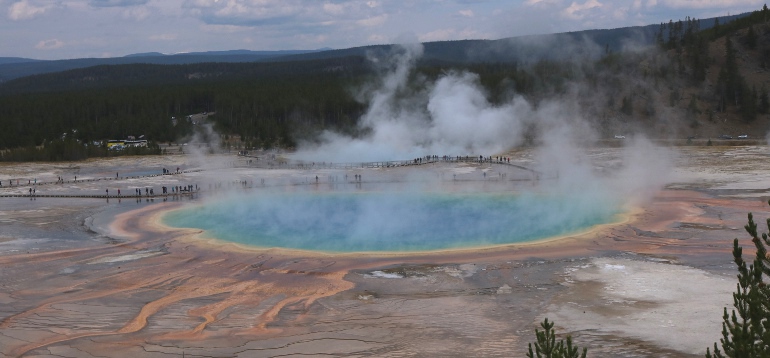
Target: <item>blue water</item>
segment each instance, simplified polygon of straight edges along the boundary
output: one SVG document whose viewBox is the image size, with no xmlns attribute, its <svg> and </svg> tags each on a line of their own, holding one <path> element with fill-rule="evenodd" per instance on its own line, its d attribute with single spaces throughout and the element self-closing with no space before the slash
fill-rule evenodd
<svg viewBox="0 0 770 358">
<path fill-rule="evenodd" d="M 618 211 L 616 206 L 595 198 L 576 198 L 541 195 L 420 193 L 408 192 L 376 192 L 372 193 L 300 193 L 256 194 L 229 198 L 171 212 L 163 218 L 168 226 L 204 229 L 209 237 L 260 247 L 275 247 L 333 252 L 389 251 L 423 251 L 527 242 L 573 232 L 613 220 Z"/>
</svg>

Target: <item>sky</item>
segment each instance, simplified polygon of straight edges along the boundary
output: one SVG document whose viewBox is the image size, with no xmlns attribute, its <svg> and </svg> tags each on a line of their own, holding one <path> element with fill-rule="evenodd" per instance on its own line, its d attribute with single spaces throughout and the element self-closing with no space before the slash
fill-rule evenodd
<svg viewBox="0 0 770 358">
<path fill-rule="evenodd" d="M 471 39 L 496 39 L 526 35 L 656 24 L 690 17 L 705 18 L 735 14 L 760 9 L 765 2 L 760 0 L 163 0 L 0 0 L 0 57 L 22 57 L 38 59 L 60 59 L 94 57 L 116 57 L 145 52 L 175 53 L 242 49 L 253 50 L 308 50 L 324 48 L 344 48 L 419 40 L 420 42 Z"/>
</svg>

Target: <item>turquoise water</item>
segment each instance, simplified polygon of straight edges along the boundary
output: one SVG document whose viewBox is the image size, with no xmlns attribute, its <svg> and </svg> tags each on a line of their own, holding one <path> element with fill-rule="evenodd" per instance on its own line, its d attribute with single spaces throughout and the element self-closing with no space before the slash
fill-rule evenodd
<svg viewBox="0 0 770 358">
<path fill-rule="evenodd" d="M 171 212 L 162 219 L 168 226 L 204 229 L 209 237 L 260 247 L 275 247 L 334 252 L 388 251 L 422 251 L 473 247 L 526 242 L 573 232 L 613 220 L 618 211 L 616 207 L 596 198 L 557 197 L 541 195 L 485 194 L 458 194 L 417 192 L 376 192 L 372 193 L 328 193 L 324 194 L 302 193 L 254 194 L 223 199 Z"/>
</svg>

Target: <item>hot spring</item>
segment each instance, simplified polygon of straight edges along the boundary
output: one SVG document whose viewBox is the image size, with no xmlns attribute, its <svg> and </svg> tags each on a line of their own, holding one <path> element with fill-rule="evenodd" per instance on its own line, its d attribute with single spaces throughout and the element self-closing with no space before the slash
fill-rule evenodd
<svg viewBox="0 0 770 358">
<path fill-rule="evenodd" d="M 195 228 L 205 230 L 205 236 L 261 248 L 283 248 L 343 253 L 352 252 L 406 252 L 469 248 L 528 242 L 581 231 L 596 225 L 613 221 L 619 212 L 618 203 L 591 196 L 556 196 L 543 194 L 415 192 L 315 193 L 302 192 L 298 193 L 250 193 L 213 200 L 167 213 L 162 220 L 166 225 L 182 228 Z"/>
</svg>

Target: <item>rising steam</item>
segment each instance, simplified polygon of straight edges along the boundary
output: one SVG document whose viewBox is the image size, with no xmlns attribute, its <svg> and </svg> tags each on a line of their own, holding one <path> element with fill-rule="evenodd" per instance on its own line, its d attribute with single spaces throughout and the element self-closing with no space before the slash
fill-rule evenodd
<svg viewBox="0 0 770 358">
<path fill-rule="evenodd" d="M 497 105 L 489 101 L 477 75 L 469 72 L 447 72 L 432 83 L 421 83 L 423 90 L 411 90 L 409 82 L 416 62 L 422 54 L 422 45 L 397 46 L 389 59 L 373 59 L 375 63 L 385 69 L 379 84 L 372 88 L 361 90 L 360 95 L 370 105 L 359 121 L 360 133 L 368 133 L 354 138 L 326 130 L 318 142 L 301 144 L 296 158 L 315 161 L 353 162 L 401 160 L 432 155 L 444 156 L 472 155 L 495 156 L 524 143 L 536 143 L 536 169 L 558 180 L 547 185 L 564 192 L 588 192 L 605 193 L 612 187 L 613 196 L 646 195 L 659 189 L 665 183 L 673 152 L 655 146 L 648 140 L 640 136 L 629 136 L 620 159 L 621 164 L 612 179 L 597 174 L 585 149 L 595 144 L 598 137 L 594 128 L 582 117 L 577 96 L 540 101 L 536 107 L 521 96 L 515 95 L 505 103 Z M 571 93 L 586 93 L 574 89 Z"/>
<path fill-rule="evenodd" d="M 505 150 L 522 142 L 522 126 L 532 115 L 532 108 L 523 98 L 517 98 L 501 106 L 496 106 L 488 101 L 476 75 L 468 72 L 453 72 L 444 75 L 421 92 L 410 90 L 408 82 L 416 61 L 423 52 L 420 44 L 397 48 L 388 62 L 389 71 L 382 78 L 378 88 L 363 90 L 362 96 L 370 105 L 359 122 L 360 129 L 369 135 L 354 138 L 327 131 L 321 135 L 320 144 L 302 143 L 296 157 L 307 160 L 344 161 L 355 162 L 408 159 L 428 155 L 464 155 L 475 153 L 491 155 Z"/>
</svg>

